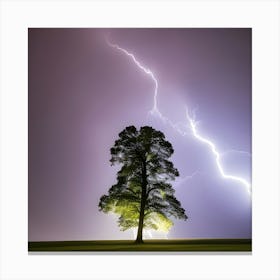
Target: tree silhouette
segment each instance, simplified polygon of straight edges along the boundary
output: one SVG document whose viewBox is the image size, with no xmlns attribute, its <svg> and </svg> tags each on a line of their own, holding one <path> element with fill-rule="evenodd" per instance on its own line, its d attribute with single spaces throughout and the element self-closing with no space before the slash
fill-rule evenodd
<svg viewBox="0 0 280 280">
<path fill-rule="evenodd" d="M 173 224 L 171 217 L 187 220 L 187 216 L 179 201 L 174 196 L 175 191 L 169 182 L 175 179 L 179 174 L 178 170 L 174 167 L 172 162 L 168 160 L 174 151 L 171 144 L 166 140 L 163 133 L 147 126 L 141 127 L 139 131 L 133 126 L 128 126 L 119 134 L 119 138 L 111 149 L 111 153 L 112 157 L 110 161 L 112 165 L 117 164 L 123 165 L 117 175 L 117 183 L 110 188 L 108 195 L 103 195 L 100 199 L 99 206 L 99 210 L 106 213 L 111 212 L 119 215 L 118 223 L 122 231 L 138 226 L 136 243 L 143 243 L 142 236 L 143 228 L 165 231 L 169 230 Z"/>
</svg>

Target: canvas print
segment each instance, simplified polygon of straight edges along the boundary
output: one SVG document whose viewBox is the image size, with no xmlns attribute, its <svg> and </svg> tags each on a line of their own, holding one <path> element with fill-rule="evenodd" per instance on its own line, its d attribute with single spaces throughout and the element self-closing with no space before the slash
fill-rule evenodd
<svg viewBox="0 0 280 280">
<path fill-rule="evenodd" d="M 251 28 L 29 28 L 28 33 L 28 248 L 30 252 L 82 251 L 131 252 L 148 251 L 171 252 L 219 252 L 224 251 L 250 252 L 252 237 L 251 196 L 252 192 L 251 175 L 252 154 L 251 149 L 252 101 Z"/>
</svg>

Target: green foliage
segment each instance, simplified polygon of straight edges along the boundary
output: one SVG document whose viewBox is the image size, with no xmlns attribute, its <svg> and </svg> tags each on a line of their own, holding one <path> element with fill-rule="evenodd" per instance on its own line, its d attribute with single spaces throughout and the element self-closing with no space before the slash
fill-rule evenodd
<svg viewBox="0 0 280 280">
<path fill-rule="evenodd" d="M 119 216 L 118 222 L 121 230 L 126 230 L 135 227 L 139 227 L 141 220 L 143 228 L 163 231 L 167 231 L 172 227 L 173 223 L 171 217 L 187 220 L 185 212 L 180 203 L 174 196 L 174 190 L 169 182 L 174 180 L 179 175 L 178 171 L 169 160 L 174 151 L 171 144 L 166 140 L 163 133 L 147 126 L 141 127 L 139 131 L 133 126 L 129 126 L 119 134 L 119 138 L 111 149 L 111 165 L 120 164 L 121 168 L 117 174 L 117 183 L 110 188 L 108 195 L 103 195 L 100 200 L 99 205 L 99 210 L 106 213 L 113 212 Z M 142 219 L 139 218 L 142 214 Z"/>
</svg>

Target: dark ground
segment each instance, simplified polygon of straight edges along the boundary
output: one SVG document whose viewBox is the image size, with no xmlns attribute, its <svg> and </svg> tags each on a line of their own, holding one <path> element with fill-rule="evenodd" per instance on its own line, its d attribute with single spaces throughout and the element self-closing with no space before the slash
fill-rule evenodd
<svg viewBox="0 0 280 280">
<path fill-rule="evenodd" d="M 145 240 L 143 244 L 136 244 L 131 240 L 108 240 L 86 241 L 52 241 L 32 242 L 28 242 L 28 251 L 39 251 L 43 252 L 48 251 L 120 251 L 154 251 L 169 252 L 184 251 L 195 252 L 200 251 L 204 252 L 213 251 L 211 252 L 227 251 L 232 252 L 237 251 L 241 252 L 242 251 L 250 252 L 252 250 L 251 239 L 172 239 L 166 239 L 162 240 Z"/>
</svg>

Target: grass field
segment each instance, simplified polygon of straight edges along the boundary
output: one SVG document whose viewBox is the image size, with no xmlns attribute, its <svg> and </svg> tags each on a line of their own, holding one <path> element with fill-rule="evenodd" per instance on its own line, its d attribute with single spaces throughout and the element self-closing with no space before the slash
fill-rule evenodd
<svg viewBox="0 0 280 280">
<path fill-rule="evenodd" d="M 123 251 L 135 251 L 174 252 L 179 251 L 198 252 L 196 251 L 205 252 L 216 252 L 227 251 L 232 252 L 236 251 L 240 252 L 244 251 L 249 252 L 251 251 L 251 239 L 169 239 L 165 239 L 163 240 L 145 240 L 143 244 L 136 244 L 131 240 L 114 240 L 82 241 L 55 241 L 33 242 L 28 242 L 28 251 L 35 251 L 48 252 L 55 251 L 105 251 L 110 252 Z"/>
</svg>

